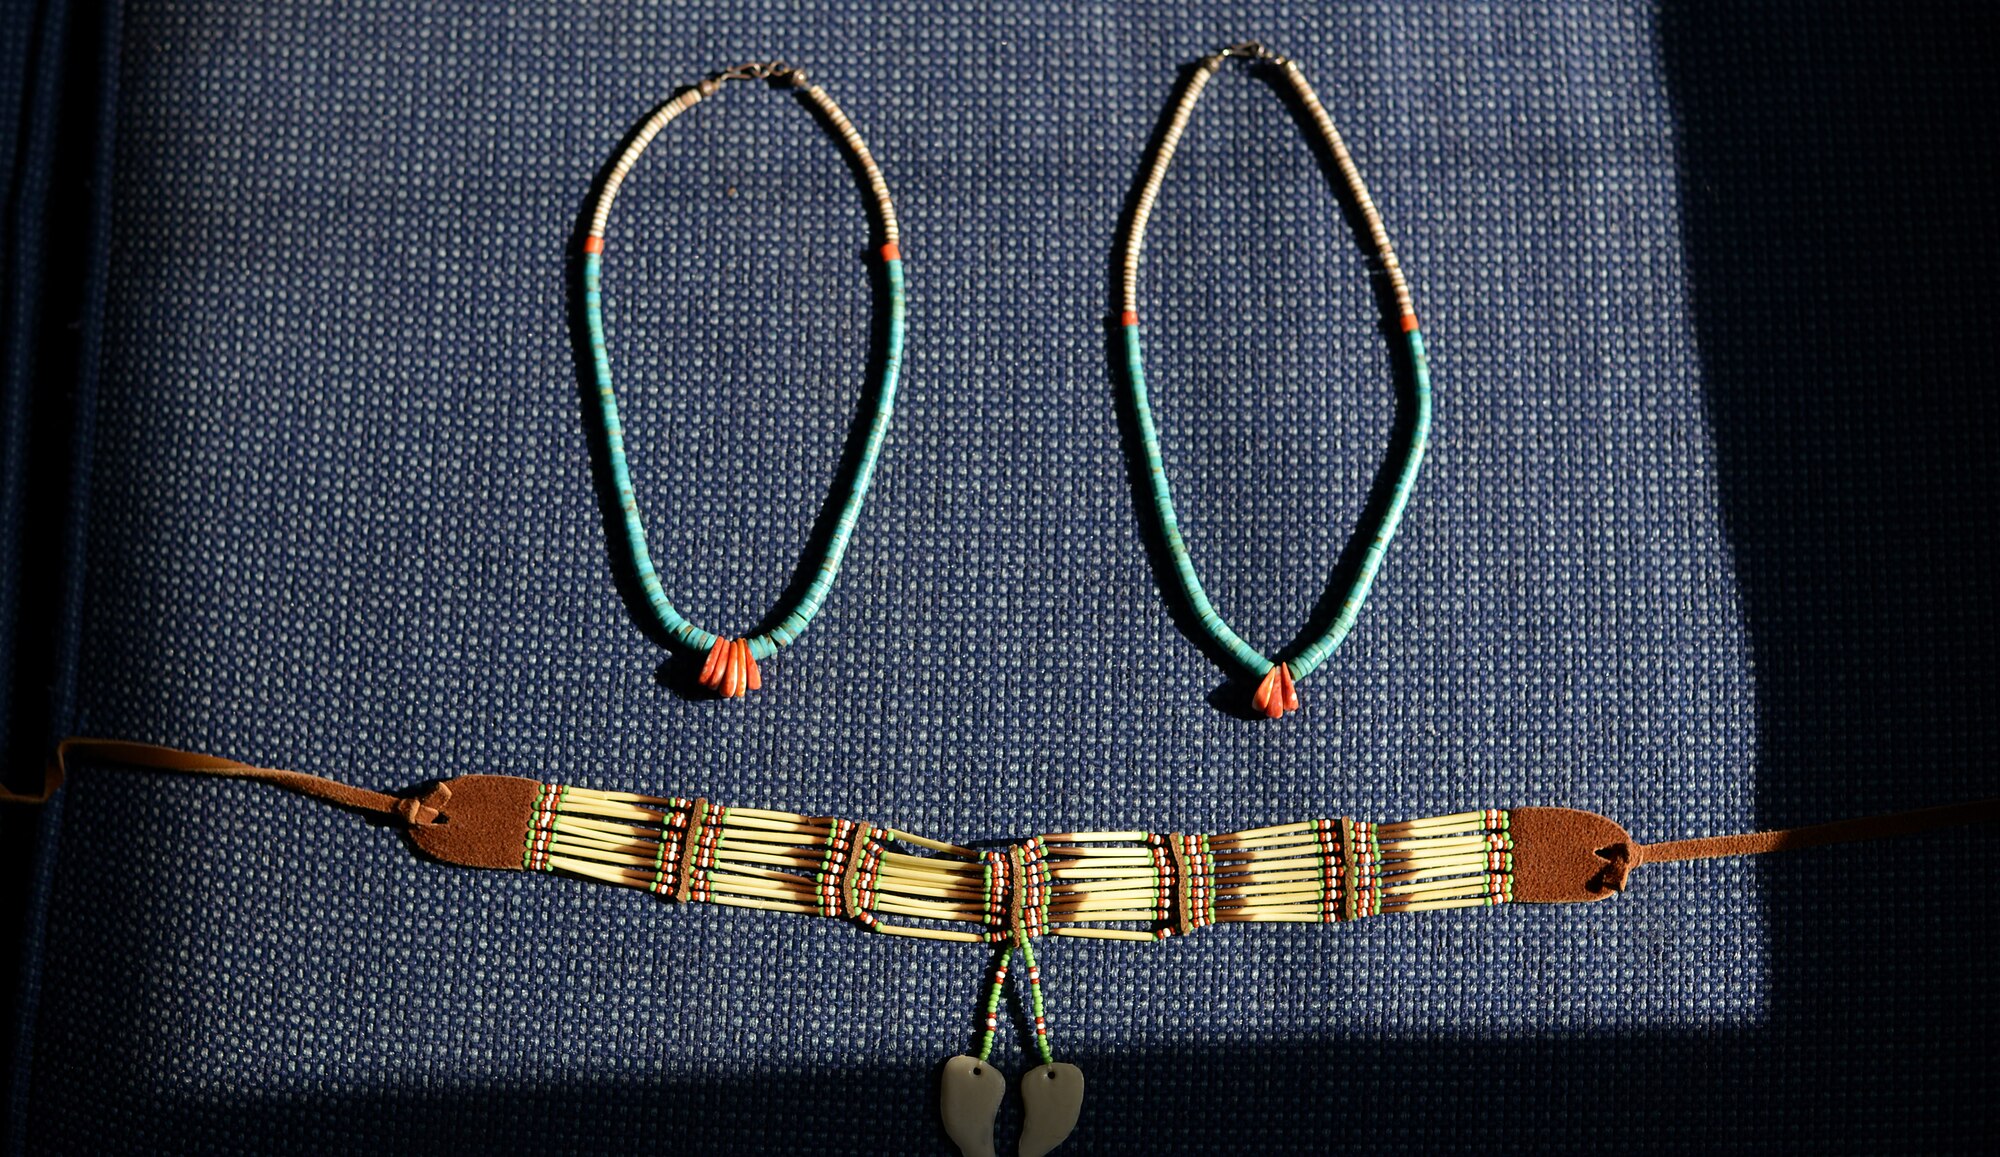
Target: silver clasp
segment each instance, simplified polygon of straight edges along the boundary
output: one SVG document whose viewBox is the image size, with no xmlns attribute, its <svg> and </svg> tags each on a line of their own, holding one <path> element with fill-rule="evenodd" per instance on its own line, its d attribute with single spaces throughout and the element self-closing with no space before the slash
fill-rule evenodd
<svg viewBox="0 0 2000 1157">
<path fill-rule="evenodd" d="M 717 73 L 714 78 L 718 81 L 741 80 L 767 80 L 780 85 L 791 86 L 804 86 L 806 78 L 804 70 L 790 65 L 782 60 L 742 63 Z"/>
<path fill-rule="evenodd" d="M 1220 58 L 1235 57 L 1282 66 L 1287 63 L 1286 58 L 1273 52 L 1257 41 L 1245 41 L 1225 48 L 1215 55 Z"/>
</svg>

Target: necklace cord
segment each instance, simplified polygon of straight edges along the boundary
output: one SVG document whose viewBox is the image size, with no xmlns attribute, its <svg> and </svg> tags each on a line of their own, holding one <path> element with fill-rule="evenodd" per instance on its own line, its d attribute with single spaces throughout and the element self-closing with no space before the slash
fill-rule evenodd
<svg viewBox="0 0 2000 1157">
<path fill-rule="evenodd" d="M 1151 156 L 1130 207 L 1118 254 L 1118 324 L 1122 333 L 1124 381 L 1145 467 L 1134 470 L 1172 565 L 1161 576 L 1161 585 L 1174 587 L 1193 622 L 1183 624 L 1258 683 L 1251 705 L 1273 719 L 1298 708 L 1295 683 L 1308 677 L 1338 648 L 1353 628 L 1401 522 L 1427 450 L 1431 423 L 1431 393 L 1428 356 L 1405 277 L 1380 215 L 1341 136 L 1297 64 L 1250 41 L 1199 59 L 1186 75 L 1151 149 Z M 1168 170 L 1199 99 L 1223 61 L 1234 56 L 1270 67 L 1310 122 L 1366 232 L 1369 246 L 1394 302 L 1408 358 L 1411 409 L 1407 425 L 1400 418 L 1390 460 L 1385 462 L 1376 487 L 1387 485 L 1382 502 L 1371 499 L 1342 560 L 1365 542 L 1339 596 L 1330 589 L 1314 614 L 1294 654 L 1279 663 L 1248 644 L 1216 609 L 1195 569 L 1176 513 L 1144 370 L 1138 310 L 1138 285 L 1146 232 Z"/>
<path fill-rule="evenodd" d="M 1146 230 L 1164 180 L 1195 107 L 1208 84 L 1226 59 L 1237 58 L 1272 66 L 1309 115 L 1365 223 L 1376 257 L 1391 285 L 1399 311 L 1399 321 L 1406 332 L 1417 328 L 1411 293 L 1380 214 L 1343 139 L 1308 80 L 1294 61 L 1271 52 L 1257 42 L 1244 42 L 1198 60 L 1182 88 L 1160 139 L 1136 200 L 1122 262 L 1120 313 L 1133 316 L 1138 308 L 1137 286 Z"/>
<path fill-rule="evenodd" d="M 761 686 L 757 664 L 797 639 L 820 611 L 839 572 L 868 493 L 893 414 L 905 338 L 906 296 L 896 212 L 878 163 L 845 112 L 800 69 L 781 61 L 747 63 L 715 73 L 685 88 L 654 110 L 628 139 L 596 191 L 583 244 L 583 312 L 590 345 L 593 383 L 611 483 L 616 492 L 624 544 L 648 608 L 658 628 L 681 648 L 708 655 L 701 682 L 729 698 Z M 613 385 L 603 313 L 602 269 L 611 211 L 626 178 L 652 141 L 678 117 L 734 80 L 762 80 L 793 91 L 837 141 L 867 192 L 871 220 L 881 240 L 878 252 L 884 276 L 877 290 L 886 297 L 886 325 L 879 324 L 880 360 L 873 383 L 864 393 L 858 420 L 866 425 L 858 454 L 842 464 L 798 572 L 811 576 L 801 583 L 796 575 L 780 604 L 764 617 L 769 626 L 748 637 L 715 634 L 687 620 L 669 599 L 649 546 L 628 459 L 623 426 Z"/>
</svg>

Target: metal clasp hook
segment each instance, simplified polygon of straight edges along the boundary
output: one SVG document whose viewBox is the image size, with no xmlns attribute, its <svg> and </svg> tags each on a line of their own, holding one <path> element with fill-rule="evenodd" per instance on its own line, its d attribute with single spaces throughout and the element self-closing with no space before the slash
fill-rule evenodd
<svg viewBox="0 0 2000 1157">
<path fill-rule="evenodd" d="M 1216 56 L 1223 58 L 1235 57 L 1282 66 L 1287 63 L 1286 58 L 1273 52 L 1257 41 L 1245 41 L 1230 46 L 1221 50 Z"/>
<path fill-rule="evenodd" d="M 805 82 L 805 71 L 780 60 L 747 62 L 716 73 L 714 79 L 718 81 L 741 80 L 767 80 L 781 85 L 794 86 L 803 86 Z"/>
</svg>

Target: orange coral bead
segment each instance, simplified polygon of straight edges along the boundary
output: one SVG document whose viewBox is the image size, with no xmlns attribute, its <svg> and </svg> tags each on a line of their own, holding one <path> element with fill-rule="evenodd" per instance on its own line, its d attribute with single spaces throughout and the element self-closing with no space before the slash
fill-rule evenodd
<svg viewBox="0 0 2000 1157">
<path fill-rule="evenodd" d="M 740 640 L 732 640 L 728 646 L 725 675 L 721 693 L 725 698 L 733 698 L 742 696 L 744 686 L 744 674 L 742 664 L 742 653 Z"/>
<path fill-rule="evenodd" d="M 1252 700 L 1253 708 L 1263 713 L 1270 718 L 1276 718 L 1283 713 L 1283 703 L 1279 682 L 1282 665 L 1274 665 L 1264 676 L 1260 682 Z"/>
<path fill-rule="evenodd" d="M 748 641 L 744 639 L 742 643 L 748 690 L 759 690 L 762 686 L 760 669 L 751 651 Z"/>
<path fill-rule="evenodd" d="M 728 641 L 718 637 L 710 649 L 699 678 L 699 684 L 712 690 L 720 690 L 730 645 Z"/>
</svg>

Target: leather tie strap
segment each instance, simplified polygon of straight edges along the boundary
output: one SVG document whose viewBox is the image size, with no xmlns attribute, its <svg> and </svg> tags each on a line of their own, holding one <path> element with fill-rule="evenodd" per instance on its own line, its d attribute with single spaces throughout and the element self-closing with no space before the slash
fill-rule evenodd
<svg viewBox="0 0 2000 1157">
<path fill-rule="evenodd" d="M 231 760 L 142 743 L 73 738 L 59 744 L 39 795 L 21 795 L 0 788 L 0 802 L 44 802 L 63 782 L 68 758 L 79 757 L 166 772 L 255 780 L 348 809 L 398 822 L 419 851 L 435 859 L 470 867 L 519 869 L 543 785 L 536 780 L 504 775 L 463 775 L 411 797 L 366 790 L 311 774 L 258 767 Z M 1569 808 L 1529 807 L 1508 809 L 1513 852 L 1512 899 L 1532 904 L 1600 901 L 1626 888 L 1631 872 L 1641 864 L 1732 857 L 1913 834 L 1939 828 L 2000 820 L 2000 798 L 1780 830 L 1640 844 L 1614 821 L 1594 813 Z M 1006 928 L 1018 941 L 1039 933 L 1026 901 L 1031 869 L 1019 844 L 1009 850 L 1012 906 Z M 1204 922 L 1190 901 L 1195 865 L 1180 836 L 1166 840 L 1178 881 L 1175 931 L 1185 932 Z M 711 807 L 696 800 L 686 829 L 679 886 L 682 900 L 691 898 L 693 870 Z M 1341 890 L 1353 897 L 1354 880 Z"/>
<path fill-rule="evenodd" d="M 2000 820 L 2000 797 L 1985 800 L 1765 832 L 1697 838 L 1635 846 L 1633 864 L 1732 857 L 1913 834 L 1937 828 Z"/>
<path fill-rule="evenodd" d="M 450 788 L 440 783 L 419 798 L 402 797 L 360 788 L 315 775 L 253 766 L 232 760 L 155 745 L 113 740 L 71 738 L 61 741 L 48 765 L 40 794 L 17 794 L 0 787 L 0 802 L 43 803 L 64 783 L 69 758 L 76 757 L 169 772 L 255 780 L 352 810 L 396 820 L 412 828 L 433 824 L 451 794 Z"/>
<path fill-rule="evenodd" d="M 1514 899 L 1535 904 L 1599 901 L 1626 889 L 1631 873 L 1642 864 L 1735 857 L 1914 834 L 1934 829 L 2000 820 L 2000 798 L 1779 830 L 1640 844 L 1614 821 L 1591 812 L 1566 808 L 1531 807 L 1510 809 L 1510 831 L 1515 844 Z"/>
</svg>

